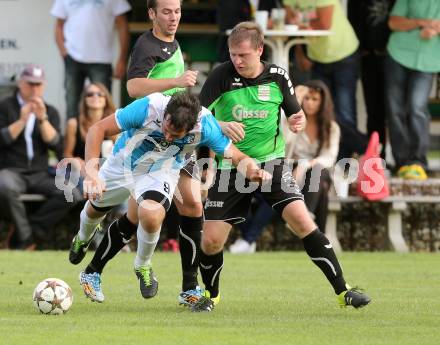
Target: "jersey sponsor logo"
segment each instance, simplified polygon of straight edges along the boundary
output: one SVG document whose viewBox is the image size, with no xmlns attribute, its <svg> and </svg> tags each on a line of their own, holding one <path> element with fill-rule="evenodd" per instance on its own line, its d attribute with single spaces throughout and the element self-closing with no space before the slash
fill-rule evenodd
<svg viewBox="0 0 440 345">
<path fill-rule="evenodd" d="M 253 109 L 247 109 L 245 106 L 238 104 L 232 108 L 232 115 L 237 121 L 241 121 L 245 119 L 262 119 L 267 118 L 267 117 L 269 113 L 267 110 Z"/>
<path fill-rule="evenodd" d="M 270 86 L 268 85 L 259 85 L 258 88 L 258 92 L 257 96 L 259 100 L 264 101 L 269 101 L 270 99 Z"/>
<path fill-rule="evenodd" d="M 208 199 L 207 199 L 205 203 L 205 209 L 209 208 L 207 207 L 216 208 L 222 208 L 224 204 L 224 201 L 212 201 Z"/>
<path fill-rule="evenodd" d="M 168 48 L 166 47 L 162 49 L 163 51 L 169 55 L 172 53 L 170 52 L 168 52 Z"/>
<path fill-rule="evenodd" d="M 173 156 L 173 157 L 177 154 L 183 149 L 183 145 L 175 142 L 169 142 L 165 140 L 165 138 L 148 138 L 144 140 L 143 141 L 142 145 L 146 145 L 145 148 L 146 153 L 148 153 L 148 151 L 164 153 L 166 152 L 168 156 Z"/>
<path fill-rule="evenodd" d="M 234 83 L 233 81 L 232 86 L 239 86 L 239 87 L 243 86 L 243 85 L 240 80 L 242 79 L 239 78 L 234 78 Z"/>
</svg>

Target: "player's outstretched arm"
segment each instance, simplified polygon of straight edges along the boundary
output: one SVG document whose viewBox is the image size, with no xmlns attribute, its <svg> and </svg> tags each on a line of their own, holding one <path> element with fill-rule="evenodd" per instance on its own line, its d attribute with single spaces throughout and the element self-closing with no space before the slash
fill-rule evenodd
<svg viewBox="0 0 440 345">
<path fill-rule="evenodd" d="M 118 134 L 122 131 L 117 124 L 115 117 L 115 113 L 101 120 L 92 126 L 88 131 L 86 139 L 85 154 L 85 161 L 87 162 L 91 159 L 95 158 L 99 158 L 100 155 L 101 145 L 105 137 L 111 137 Z"/>
<path fill-rule="evenodd" d="M 240 151 L 232 143 L 224 153 L 224 157 L 232 160 L 232 164 L 237 167 L 237 170 L 248 178 L 250 181 L 262 183 L 271 179 L 272 175 L 259 167 L 253 159 Z"/>
<path fill-rule="evenodd" d="M 121 131 L 116 122 L 115 118 L 115 114 L 113 114 L 103 119 L 91 127 L 87 133 L 85 149 L 85 179 L 83 185 L 84 193 L 84 197 L 93 200 L 100 198 L 105 190 L 105 184 L 98 178 L 99 162 L 100 153 L 101 149 L 101 145 L 105 137 L 113 136 L 121 132 Z"/>
</svg>

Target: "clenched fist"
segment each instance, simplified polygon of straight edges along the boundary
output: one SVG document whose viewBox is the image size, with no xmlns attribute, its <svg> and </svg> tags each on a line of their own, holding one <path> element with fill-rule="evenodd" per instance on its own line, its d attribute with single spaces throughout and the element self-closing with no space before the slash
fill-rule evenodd
<svg viewBox="0 0 440 345">
<path fill-rule="evenodd" d="M 192 87 L 196 85 L 197 79 L 198 71 L 196 71 L 186 70 L 182 75 L 177 78 L 176 79 L 176 86 L 179 87 L 185 88 L 186 87 Z"/>
</svg>

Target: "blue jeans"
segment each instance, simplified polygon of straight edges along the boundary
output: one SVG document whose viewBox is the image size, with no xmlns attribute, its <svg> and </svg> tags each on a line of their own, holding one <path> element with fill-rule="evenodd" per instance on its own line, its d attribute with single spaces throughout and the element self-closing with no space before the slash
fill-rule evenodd
<svg viewBox="0 0 440 345">
<path fill-rule="evenodd" d="M 65 82 L 64 80 L 66 97 L 67 117 L 70 118 L 78 116 L 79 112 L 79 107 L 80 97 L 84 87 L 84 83 L 87 77 L 92 82 L 98 82 L 104 84 L 111 93 L 112 72 L 112 68 L 111 64 L 95 63 L 85 63 L 77 62 L 68 55 L 64 58 L 65 70 Z"/>
<path fill-rule="evenodd" d="M 434 73 L 427 73 L 409 69 L 401 65 L 388 55 L 385 60 L 385 77 L 386 105 L 390 142 L 397 169 L 404 165 L 415 164 L 419 164 L 426 168 L 427 166 L 427 159 L 426 154 L 429 147 L 429 134 L 430 114 L 428 108 L 428 100 L 434 77 Z"/>
<path fill-rule="evenodd" d="M 356 94 L 357 81 L 359 77 L 360 61 L 360 56 L 358 50 L 356 52 L 345 58 L 339 61 L 325 64 L 314 61 L 314 64 L 312 70 L 312 79 L 318 79 L 323 81 L 329 88 L 334 102 L 336 115 L 338 123 L 342 122 L 355 129 L 357 128 Z"/>
<path fill-rule="evenodd" d="M 357 126 L 356 91 L 360 67 L 360 53 L 357 51 L 347 57 L 339 61 L 326 64 L 314 62 L 312 73 L 312 78 L 322 80 L 328 86 L 334 102 L 335 107 L 336 119 L 340 127 L 341 133 L 341 138 L 339 147 L 338 160 L 344 158 L 352 157 L 354 153 L 363 154 L 367 145 L 368 137 L 358 131 Z"/>
</svg>

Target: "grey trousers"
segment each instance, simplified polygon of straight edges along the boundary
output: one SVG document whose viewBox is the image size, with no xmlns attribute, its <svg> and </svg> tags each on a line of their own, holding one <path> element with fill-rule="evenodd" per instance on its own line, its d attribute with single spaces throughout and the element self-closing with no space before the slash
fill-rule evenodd
<svg viewBox="0 0 440 345">
<path fill-rule="evenodd" d="M 38 232 L 40 236 L 45 234 L 50 235 L 54 227 L 67 213 L 71 206 L 66 202 L 63 192 L 57 189 L 54 183 L 54 178 L 50 176 L 47 172 L 25 173 L 7 169 L 2 169 L 0 172 L 0 214 L 13 222 L 16 228 L 18 239 L 21 243 L 32 241 L 34 232 Z M 30 216 L 27 215 L 25 205 L 18 197 L 23 193 L 36 193 L 45 195 L 47 198 L 35 212 Z"/>
</svg>

